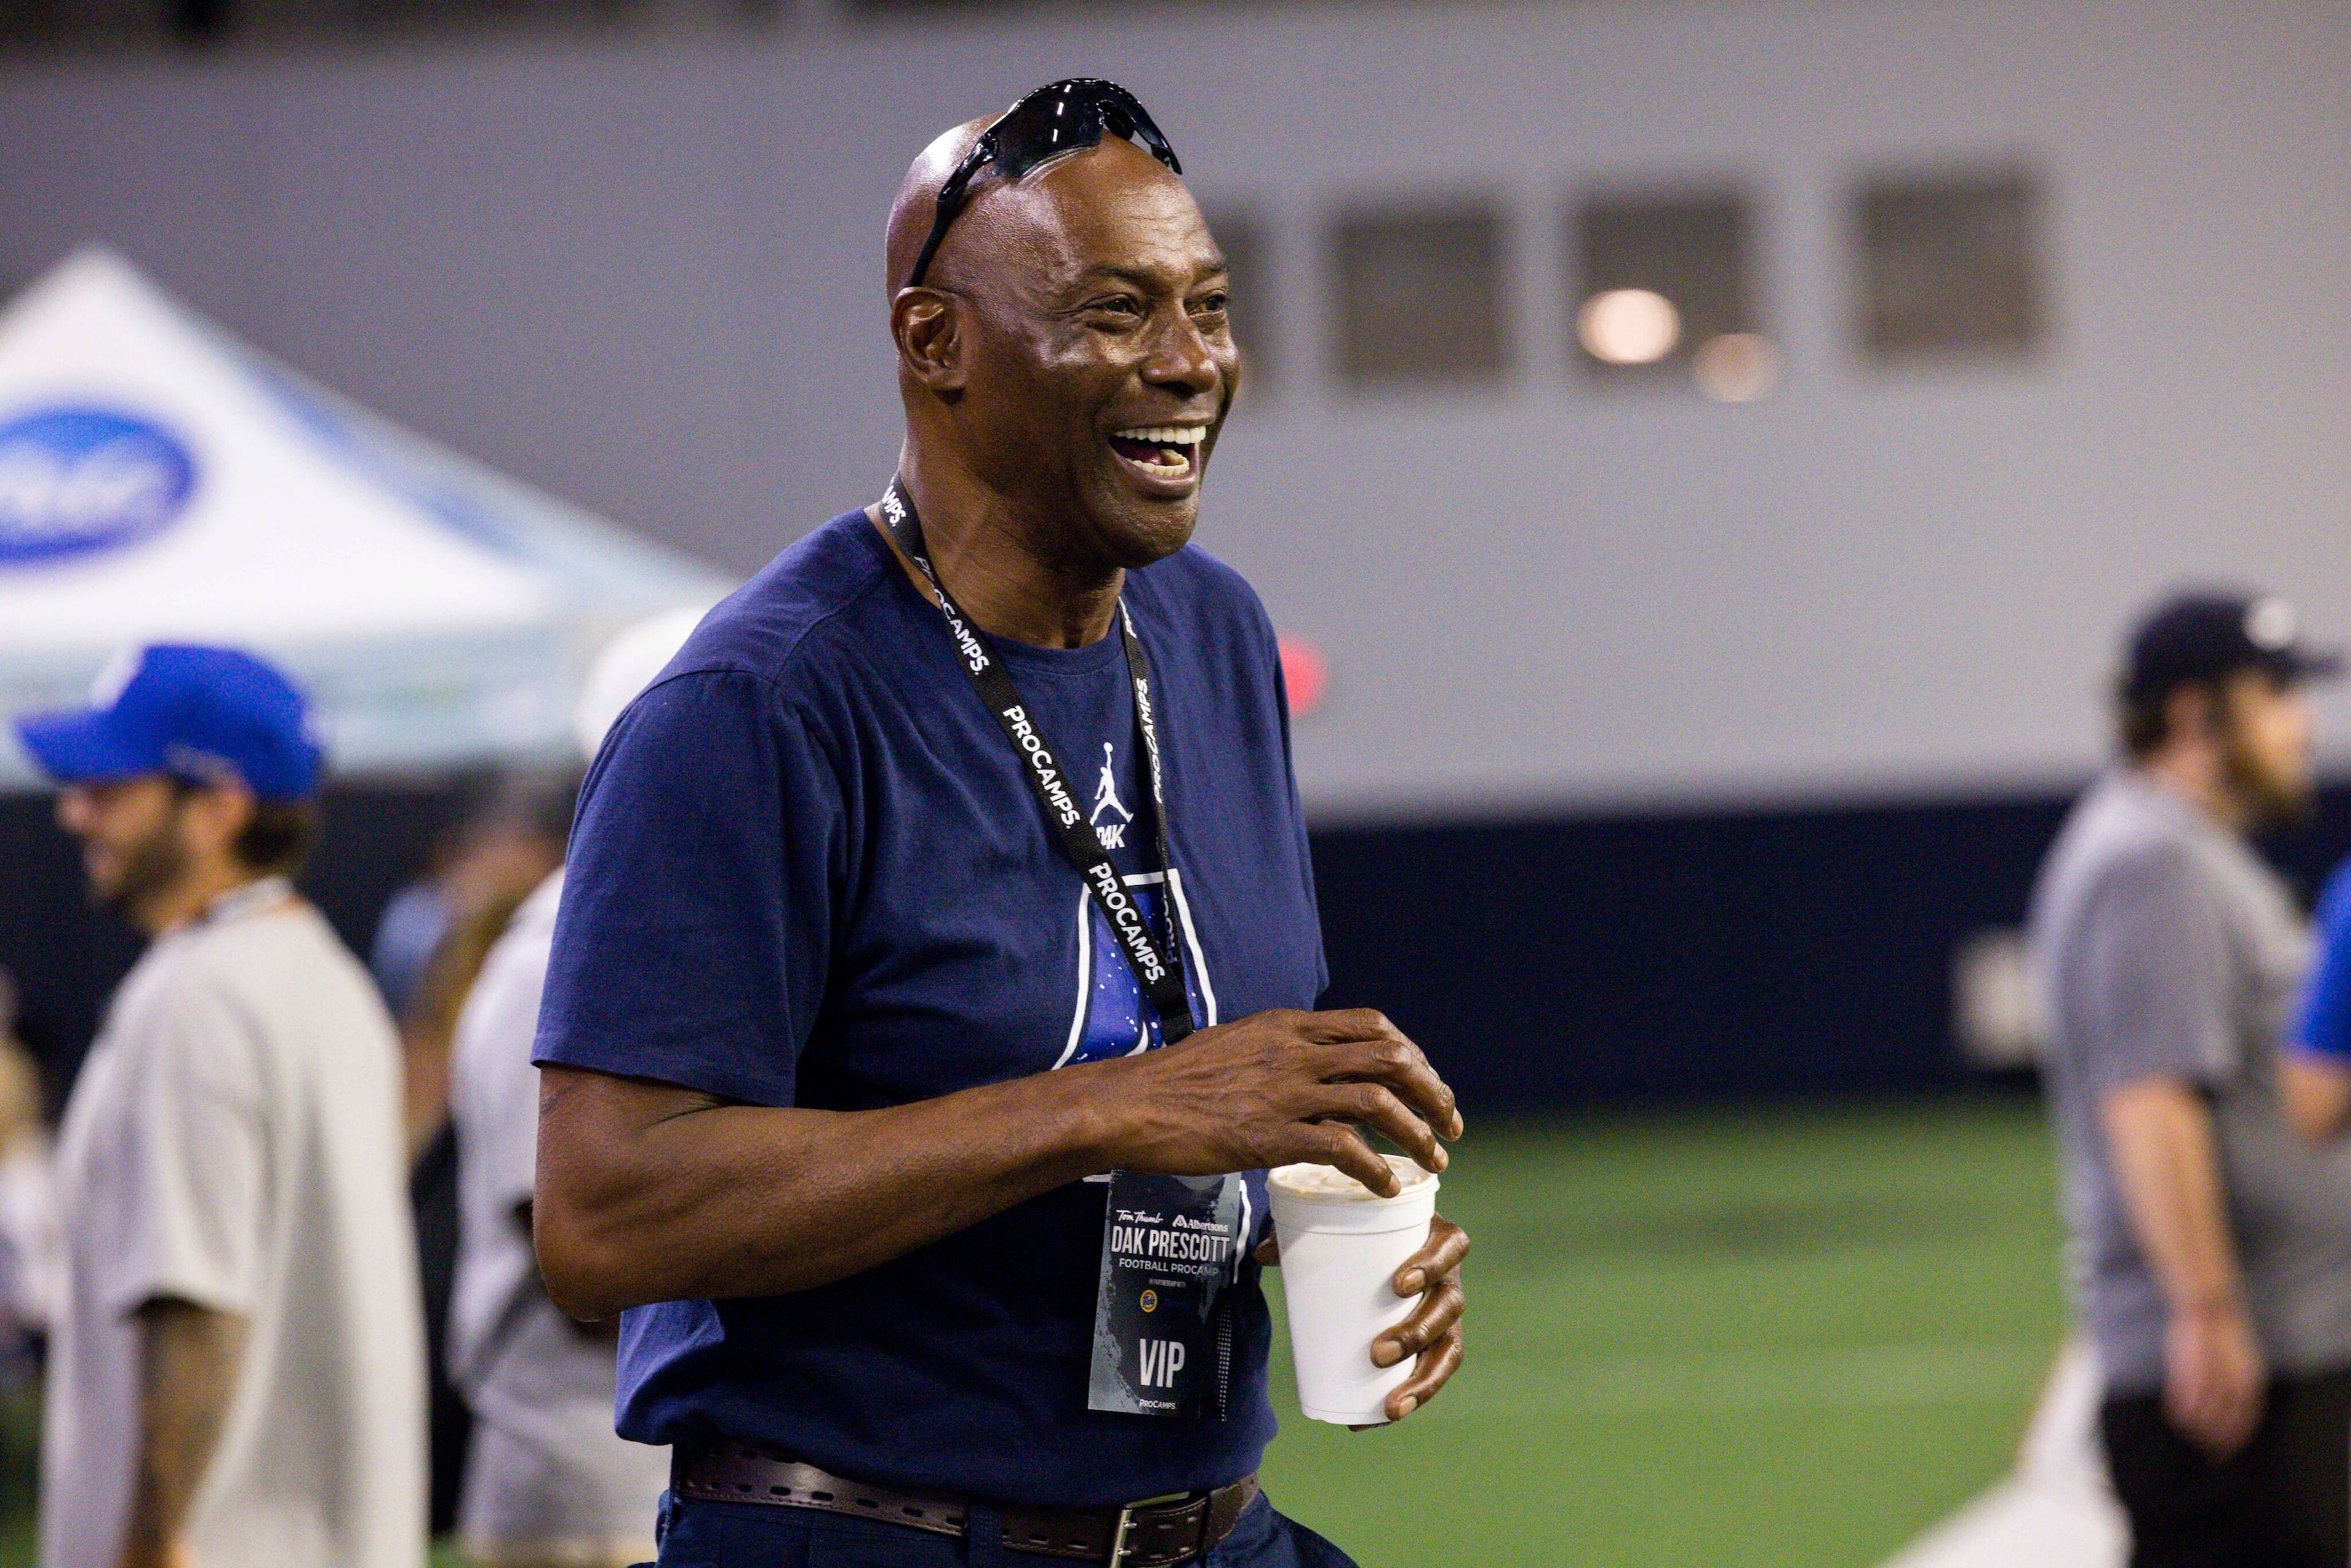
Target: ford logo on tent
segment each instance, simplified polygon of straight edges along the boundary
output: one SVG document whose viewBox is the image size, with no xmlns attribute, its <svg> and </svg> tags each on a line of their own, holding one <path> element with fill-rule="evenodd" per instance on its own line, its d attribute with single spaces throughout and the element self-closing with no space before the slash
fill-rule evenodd
<svg viewBox="0 0 2351 1568">
<path fill-rule="evenodd" d="M 195 463 L 183 442 L 155 423 L 113 410 L 87 406 L 46 408 L 0 423 L 0 567 L 60 559 L 132 543 L 168 527 L 184 509 L 195 485 Z"/>
</svg>

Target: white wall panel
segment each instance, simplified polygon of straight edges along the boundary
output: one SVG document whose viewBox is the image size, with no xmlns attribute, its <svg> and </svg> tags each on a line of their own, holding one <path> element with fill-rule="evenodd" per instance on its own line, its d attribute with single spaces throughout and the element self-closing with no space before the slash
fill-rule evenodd
<svg viewBox="0 0 2351 1568">
<path fill-rule="evenodd" d="M 2314 5 L 1691 3 L 1607 6 L 1317 5 L 1140 13 L 1116 25 L 1041 12 L 975 23 L 800 24 L 769 37 L 11 68 L 0 89 L 0 274 L 30 275 L 79 239 L 108 238 L 233 327 L 363 400 L 561 493 L 741 569 L 879 487 L 894 450 L 894 400 L 877 280 L 880 222 L 904 161 L 935 130 L 1061 73 L 1115 75 L 1152 104 L 1206 194 L 1249 200 L 1274 225 L 1283 363 L 1279 393 L 1236 422 L 1212 475 L 1202 541 L 1249 572 L 1284 626 L 1316 638 L 1333 666 L 1330 706 L 1300 727 L 1301 772 L 1318 812 L 1415 814 L 1691 799 L 1989 789 L 2078 776 L 2102 746 L 2100 691 L 2119 622 L 2168 581 L 2215 574 L 2286 587 L 2325 631 L 2351 635 L 2351 11 Z M 1559 218 L 1571 192 L 1729 175 L 1759 202 L 1763 311 L 1787 358 L 1779 392 L 1749 407 L 1587 388 L 1565 362 Z M 1872 371 L 1852 344 L 1846 197 L 1864 169 L 2018 160 L 2044 178 L 2053 341 L 2029 368 Z M 1352 399 L 1331 382 L 1320 229 L 1353 196 L 1488 188 L 1517 215 L 1517 367 L 1493 393 Z"/>
</svg>

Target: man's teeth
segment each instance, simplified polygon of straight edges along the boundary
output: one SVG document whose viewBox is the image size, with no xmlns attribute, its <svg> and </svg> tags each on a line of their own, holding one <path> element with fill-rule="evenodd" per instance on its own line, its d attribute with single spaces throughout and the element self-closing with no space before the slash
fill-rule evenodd
<svg viewBox="0 0 2351 1568">
<path fill-rule="evenodd" d="M 1147 465 L 1179 471 L 1193 466 L 1197 444 L 1204 440 L 1207 427 L 1203 425 L 1136 427 L 1114 432 L 1118 439 L 1149 444 L 1160 449 L 1156 460 Z"/>
</svg>

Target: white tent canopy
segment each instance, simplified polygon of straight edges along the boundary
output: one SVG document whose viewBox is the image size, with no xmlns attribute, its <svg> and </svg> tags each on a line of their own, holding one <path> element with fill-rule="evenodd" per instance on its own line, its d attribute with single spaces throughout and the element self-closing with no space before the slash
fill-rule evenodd
<svg viewBox="0 0 2351 1568">
<path fill-rule="evenodd" d="M 163 639 L 247 646 L 284 664 L 313 693 L 338 772 L 383 775 L 562 753 L 573 696 L 590 659 L 614 632 L 660 611 L 714 602 L 730 585 L 715 572 L 434 446 L 288 371 L 176 303 L 111 251 L 79 251 L 0 312 L 0 713 L 73 704 L 120 648 Z M 0 789 L 25 788 L 36 778 L 12 738 L 0 738 Z"/>
</svg>

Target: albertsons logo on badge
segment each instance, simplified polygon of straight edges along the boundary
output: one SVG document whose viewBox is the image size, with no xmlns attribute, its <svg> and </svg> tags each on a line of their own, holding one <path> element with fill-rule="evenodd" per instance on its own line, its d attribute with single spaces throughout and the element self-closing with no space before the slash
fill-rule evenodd
<svg viewBox="0 0 2351 1568">
<path fill-rule="evenodd" d="M 196 465 L 185 444 L 160 424 L 131 414 L 98 406 L 52 406 L 0 423 L 0 566 L 56 559 L 133 543 L 161 531 L 183 513 L 196 484 Z"/>
</svg>

